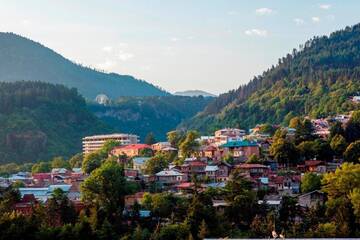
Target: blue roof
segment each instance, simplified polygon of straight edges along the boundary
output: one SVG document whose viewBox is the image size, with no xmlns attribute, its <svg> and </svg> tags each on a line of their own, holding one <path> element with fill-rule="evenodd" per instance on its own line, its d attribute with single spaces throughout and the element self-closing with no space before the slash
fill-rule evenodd
<svg viewBox="0 0 360 240">
<path fill-rule="evenodd" d="M 144 163 L 149 159 L 151 158 L 148 157 L 137 157 L 133 158 L 133 163 L 140 165 L 146 164 Z"/>
<path fill-rule="evenodd" d="M 266 177 L 261 177 L 260 179 L 261 183 L 266 184 L 268 184 L 269 183 L 269 179 Z"/>
<path fill-rule="evenodd" d="M 150 217 L 150 213 L 152 213 L 148 210 L 141 210 L 139 211 L 140 217 Z"/>
<path fill-rule="evenodd" d="M 218 182 L 214 183 L 210 183 L 206 184 L 207 187 L 218 188 L 224 188 L 226 184 L 225 182 Z"/>
<path fill-rule="evenodd" d="M 239 147 L 246 147 L 257 146 L 259 145 L 255 142 L 253 141 L 244 140 L 240 141 L 230 141 L 225 144 L 221 145 L 220 147 L 226 148 Z"/>
</svg>

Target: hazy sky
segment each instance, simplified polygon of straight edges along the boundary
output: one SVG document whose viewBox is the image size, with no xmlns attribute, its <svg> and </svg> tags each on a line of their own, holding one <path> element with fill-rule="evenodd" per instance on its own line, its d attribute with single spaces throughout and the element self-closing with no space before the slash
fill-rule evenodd
<svg viewBox="0 0 360 240">
<path fill-rule="evenodd" d="M 305 0 L 250 0 L 115 0 L 0 0 L 0 31 L 14 32 L 40 42 L 76 62 L 114 72 L 132 75 L 157 85 L 171 92 L 179 90 L 200 89 L 216 93 L 225 92 L 247 82 L 254 76 L 276 63 L 278 59 L 314 35 L 322 35 L 360 22 L 360 0 L 327 1 Z"/>
</svg>

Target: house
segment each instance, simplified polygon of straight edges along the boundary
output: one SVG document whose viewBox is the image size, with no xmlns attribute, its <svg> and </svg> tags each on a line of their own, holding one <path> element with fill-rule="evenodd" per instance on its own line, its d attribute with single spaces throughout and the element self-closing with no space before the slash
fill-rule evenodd
<svg viewBox="0 0 360 240">
<path fill-rule="evenodd" d="M 156 181 L 164 186 L 169 186 L 177 184 L 186 181 L 186 176 L 182 173 L 175 170 L 164 170 L 155 174 L 156 178 Z"/>
<path fill-rule="evenodd" d="M 267 166 L 260 164 L 250 164 L 244 163 L 246 164 L 242 164 L 236 165 L 236 169 L 238 169 L 243 172 L 250 176 L 250 177 L 255 178 L 264 177 L 268 175 L 270 168 Z"/>
<path fill-rule="evenodd" d="M 67 168 L 54 168 L 51 170 L 51 174 L 52 182 L 55 183 L 64 183 L 66 180 L 67 179 L 71 177 L 71 171 L 66 169 Z"/>
<path fill-rule="evenodd" d="M 209 180 L 215 181 L 217 177 L 219 169 L 218 166 L 213 166 L 207 165 L 205 168 L 205 173 Z"/>
<path fill-rule="evenodd" d="M 52 176 L 51 173 L 35 173 L 31 175 L 33 176 L 32 177 L 35 184 L 39 186 L 46 186 L 50 184 L 51 184 L 52 180 Z"/>
<path fill-rule="evenodd" d="M 217 181 L 227 181 L 229 177 L 232 167 L 233 166 L 225 162 L 221 162 L 216 166 L 218 166 L 217 177 L 216 175 Z"/>
<path fill-rule="evenodd" d="M 33 212 L 34 207 L 36 207 L 39 203 L 38 201 L 33 194 L 26 194 L 21 198 L 20 202 L 16 203 L 14 207 L 15 211 L 19 212 L 25 215 L 30 216 Z"/>
<path fill-rule="evenodd" d="M 131 158 L 134 157 L 139 156 L 142 150 L 147 149 L 152 150 L 151 146 L 146 144 L 129 144 L 131 145 L 119 146 L 115 147 L 111 150 L 110 154 L 113 156 L 117 156 L 118 157 L 122 155 L 126 155 L 126 156 Z"/>
<path fill-rule="evenodd" d="M 218 148 L 216 146 L 212 145 L 207 145 L 205 146 L 200 149 L 200 156 L 203 157 L 209 158 L 211 159 L 215 158 L 217 151 L 218 153 Z M 218 157 L 220 157 L 219 155 Z"/>
<path fill-rule="evenodd" d="M 269 182 L 269 186 L 274 186 L 275 190 L 284 194 L 290 194 L 288 195 L 299 193 L 300 189 L 301 176 L 299 175 L 280 176 L 274 175 L 275 176 L 270 176 Z"/>
<path fill-rule="evenodd" d="M 266 195 L 263 200 L 258 200 L 258 204 L 261 205 L 261 204 L 265 204 L 270 207 L 275 209 L 278 210 L 281 208 L 282 200 L 282 196 L 278 195 Z"/>
<path fill-rule="evenodd" d="M 227 143 L 220 146 L 220 148 L 224 149 L 223 155 L 229 153 L 235 158 L 245 161 L 252 155 L 256 155 L 258 158 L 260 155 L 260 150 L 259 146 L 256 142 L 247 140 L 244 140 L 240 141 L 232 141 Z"/>
<path fill-rule="evenodd" d="M 180 166 L 181 168 L 181 172 L 186 175 L 187 175 L 187 178 L 192 178 L 190 177 L 195 176 L 199 178 L 203 178 L 205 175 L 205 169 L 207 165 L 205 162 L 198 160 L 191 160 L 193 161 L 189 161 Z"/>
<path fill-rule="evenodd" d="M 141 172 L 145 169 L 145 165 L 148 160 L 151 158 L 149 157 L 137 157 L 133 158 L 133 169 L 138 171 Z"/>
<path fill-rule="evenodd" d="M 324 204 L 325 200 L 325 193 L 322 192 L 318 190 L 316 190 L 311 192 L 303 194 L 299 196 L 298 197 L 298 202 L 299 206 L 306 208 L 310 208 L 315 207 L 320 204 L 320 205 Z"/>
<path fill-rule="evenodd" d="M 154 151 L 161 151 L 165 148 L 173 147 L 171 145 L 171 143 L 167 142 L 157 142 L 159 143 L 152 144 L 151 147 Z"/>
<path fill-rule="evenodd" d="M 307 160 L 309 161 L 305 161 L 305 170 L 309 172 L 325 173 L 326 171 L 326 166 L 325 162 L 317 160 Z"/>
<path fill-rule="evenodd" d="M 138 175 L 139 177 L 139 171 L 134 169 L 124 169 L 124 174 L 128 181 L 129 180 L 139 180 Z"/>
<path fill-rule="evenodd" d="M 245 130 L 243 130 L 235 128 L 226 128 L 222 129 L 215 131 L 215 144 L 219 146 L 220 145 L 226 144 L 226 143 L 234 141 L 240 141 L 246 134 Z"/>
<path fill-rule="evenodd" d="M 80 193 L 80 183 L 78 182 L 73 182 L 69 190 L 67 195 L 69 199 L 69 200 L 74 201 L 80 201 L 81 194 Z"/>
<path fill-rule="evenodd" d="M 66 184 L 62 184 L 60 185 L 50 185 L 47 187 L 43 187 L 19 188 L 19 190 L 21 197 L 24 197 L 26 195 L 33 195 L 38 201 L 42 202 L 46 202 L 49 197 L 51 196 L 55 189 L 60 189 L 67 194 L 68 194 L 70 189 L 73 186 L 71 185 Z"/>
</svg>

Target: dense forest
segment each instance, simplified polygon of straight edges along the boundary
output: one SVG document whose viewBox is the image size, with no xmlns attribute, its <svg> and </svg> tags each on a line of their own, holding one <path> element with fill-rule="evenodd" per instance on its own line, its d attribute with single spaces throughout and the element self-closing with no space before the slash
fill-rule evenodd
<svg viewBox="0 0 360 240">
<path fill-rule="evenodd" d="M 111 130 L 102 123 L 87 109 L 85 99 L 78 94 L 77 89 L 69 89 L 61 85 L 55 85 L 47 83 L 22 81 L 13 83 L 0 83 L 0 163 L 15 162 L 15 163 L 28 162 L 42 159 L 47 160 L 55 156 L 70 156 L 77 152 L 81 151 L 81 139 L 84 135 L 107 132 Z"/>
<path fill-rule="evenodd" d="M 167 132 L 176 128 L 177 125 L 182 121 L 192 117 L 203 109 L 214 98 L 201 96 L 197 97 L 173 96 L 163 96 L 161 97 L 122 97 L 110 102 L 106 105 L 102 105 L 93 103 L 89 103 L 89 109 L 99 118 L 117 131 L 121 132 L 132 133 L 139 135 L 143 141 L 148 133 L 152 132 L 155 136 L 157 140 L 164 140 Z"/>
<path fill-rule="evenodd" d="M 330 36 L 315 37 L 284 57 L 279 59 L 277 65 L 272 67 L 259 76 L 254 77 L 249 83 L 222 95 L 208 105 L 204 111 L 180 126 L 208 132 L 220 127 L 231 126 L 245 128 L 251 127 L 258 123 L 287 123 L 293 116 L 306 115 L 316 118 L 358 109 L 358 105 L 349 101 L 350 96 L 359 95 L 360 87 L 360 24 L 332 33 Z"/>
<path fill-rule="evenodd" d="M 12 33 L 0 33 L 0 80 L 11 82 L 25 80 L 46 82 L 66 85 L 64 86 L 77 88 L 80 93 L 86 98 L 93 99 L 100 93 L 105 94 L 111 98 L 115 98 L 121 96 L 161 96 L 170 94 L 163 90 L 144 81 L 136 79 L 131 76 L 115 74 L 116 73 L 106 73 L 76 64 L 60 55 L 48 48 L 36 42 Z"/>
</svg>

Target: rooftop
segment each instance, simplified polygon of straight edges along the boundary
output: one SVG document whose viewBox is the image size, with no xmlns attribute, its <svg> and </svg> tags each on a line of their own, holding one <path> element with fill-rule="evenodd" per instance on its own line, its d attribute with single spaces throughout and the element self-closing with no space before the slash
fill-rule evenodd
<svg viewBox="0 0 360 240">
<path fill-rule="evenodd" d="M 138 137 L 137 135 L 131 134 L 118 133 L 114 133 L 114 134 L 95 135 L 91 136 L 87 136 L 82 139 L 85 140 L 92 140 L 101 138 L 104 139 L 109 139 L 123 137 Z"/>
<path fill-rule="evenodd" d="M 183 176 L 183 174 L 174 170 L 165 170 L 161 171 L 157 173 L 156 172 L 156 176 L 160 177 L 161 176 Z"/>
<path fill-rule="evenodd" d="M 233 141 L 227 142 L 227 143 L 220 146 L 220 147 L 224 148 L 241 147 L 255 147 L 259 145 L 256 142 L 247 140 L 243 140 L 241 141 Z"/>
</svg>

